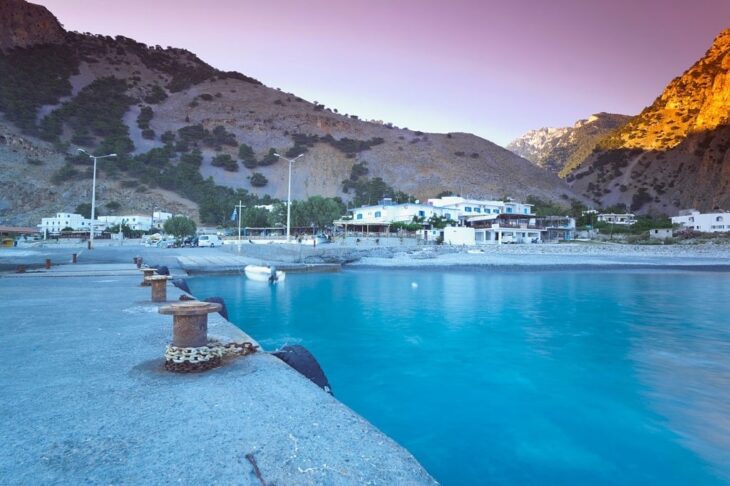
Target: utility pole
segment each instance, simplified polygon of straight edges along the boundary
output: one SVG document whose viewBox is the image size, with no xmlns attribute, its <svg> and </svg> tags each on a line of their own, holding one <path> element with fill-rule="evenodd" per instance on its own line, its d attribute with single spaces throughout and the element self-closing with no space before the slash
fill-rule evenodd
<svg viewBox="0 0 730 486">
<path fill-rule="evenodd" d="M 242 201 L 239 200 L 239 204 L 236 206 L 238 213 L 238 242 L 239 248 L 240 250 L 241 238 L 241 232 L 242 210 L 243 208 Z"/>
<path fill-rule="evenodd" d="M 284 160 L 288 161 L 289 165 L 288 176 L 288 185 L 287 208 L 287 223 L 286 242 L 288 243 L 290 240 L 290 232 L 291 224 L 290 226 L 291 214 L 291 183 L 292 165 L 294 161 L 298 159 L 304 155 L 303 153 L 299 155 L 293 159 L 288 159 L 284 157 L 277 153 L 273 153 L 278 157 Z"/>
<path fill-rule="evenodd" d="M 88 156 L 93 159 L 93 171 L 92 194 L 91 214 L 90 229 L 90 238 L 88 244 L 88 248 L 89 250 L 93 249 L 95 218 L 95 194 L 96 178 L 97 160 L 99 159 L 111 157 L 116 157 L 116 154 L 110 154 L 102 156 L 93 156 L 83 149 L 78 149 L 79 152 L 84 154 Z"/>
</svg>

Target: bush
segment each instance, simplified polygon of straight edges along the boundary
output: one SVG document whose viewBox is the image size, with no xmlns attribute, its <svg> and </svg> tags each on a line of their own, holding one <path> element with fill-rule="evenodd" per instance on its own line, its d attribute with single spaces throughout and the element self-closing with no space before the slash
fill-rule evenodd
<svg viewBox="0 0 730 486">
<path fill-rule="evenodd" d="M 149 123 L 152 119 L 154 117 L 154 113 L 151 107 L 147 106 L 141 107 L 141 109 L 139 114 L 137 118 L 137 124 L 140 129 L 145 129 L 149 128 Z"/>
<path fill-rule="evenodd" d="M 59 169 L 52 177 L 52 182 L 55 184 L 60 184 L 67 181 L 78 178 L 80 174 L 73 166 L 67 163 Z"/>
<path fill-rule="evenodd" d="M 44 165 L 44 163 L 42 160 L 34 158 L 27 158 L 26 162 L 30 165 L 39 166 Z"/>
<path fill-rule="evenodd" d="M 156 104 L 160 103 L 165 100 L 168 96 L 164 89 L 157 85 L 153 85 L 150 90 L 150 91 L 143 99 L 145 103 L 152 104 Z"/>
<path fill-rule="evenodd" d="M 220 154 L 215 156 L 212 160 L 212 165 L 216 167 L 223 167 L 226 171 L 235 172 L 239 170 L 238 162 L 231 157 L 230 155 L 226 154 Z"/>
<path fill-rule="evenodd" d="M 279 160 L 279 158 L 276 154 L 277 150 L 271 147 L 268 153 L 258 164 L 258 165 L 262 166 L 266 166 L 271 165 L 275 163 Z"/>
<path fill-rule="evenodd" d="M 141 133 L 142 137 L 146 139 L 153 140 L 155 139 L 155 134 L 154 130 L 150 129 L 143 129 Z"/>
<path fill-rule="evenodd" d="M 239 150 L 238 157 L 243 163 L 245 167 L 251 169 L 255 168 L 257 164 L 254 152 L 251 146 L 244 144 L 239 145 Z"/>
<path fill-rule="evenodd" d="M 250 182 L 253 187 L 263 187 L 267 185 L 268 181 L 268 180 L 263 174 L 256 172 L 255 171 L 250 178 Z"/>
</svg>

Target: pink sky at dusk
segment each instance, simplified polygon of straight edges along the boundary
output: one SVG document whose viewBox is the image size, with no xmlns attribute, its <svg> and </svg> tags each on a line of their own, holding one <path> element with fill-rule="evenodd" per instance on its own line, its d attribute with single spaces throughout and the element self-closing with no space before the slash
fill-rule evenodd
<svg viewBox="0 0 730 486">
<path fill-rule="evenodd" d="M 653 101 L 667 83 L 701 57 L 720 30 L 730 27 L 730 0 L 619 0 L 615 1 L 567 0 L 338 0 L 124 0 L 30 0 L 48 7 L 69 30 L 130 37 L 145 43 L 186 48 L 216 68 L 239 71 L 272 86 L 364 119 L 378 119 L 415 130 L 438 132 L 471 132 L 503 145 L 528 130 L 545 126 L 567 126 L 598 111 L 635 114 Z"/>
</svg>

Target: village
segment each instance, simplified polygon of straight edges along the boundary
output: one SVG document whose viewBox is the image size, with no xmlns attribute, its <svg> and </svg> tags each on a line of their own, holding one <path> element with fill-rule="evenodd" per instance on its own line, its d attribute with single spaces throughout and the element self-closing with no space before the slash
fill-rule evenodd
<svg viewBox="0 0 730 486">
<path fill-rule="evenodd" d="M 693 209 L 683 210 L 671 218 L 671 227 L 646 228 L 640 232 L 627 231 L 639 222 L 635 214 L 606 212 L 590 209 L 582 211 L 580 225 L 575 217 L 560 215 L 537 215 L 533 204 L 510 200 L 490 200 L 451 196 L 444 196 L 421 202 L 397 203 L 387 196 L 376 204 L 354 208 L 328 226 L 291 227 L 282 225 L 273 227 L 241 227 L 235 228 L 236 220 L 244 208 L 234 208 L 230 227 L 191 226 L 195 229 L 188 235 L 171 235 L 164 225 L 174 217 L 187 217 L 156 209 L 151 214 L 103 215 L 92 220 L 79 213 L 58 212 L 54 216 L 44 217 L 36 227 L 16 227 L 0 225 L 0 234 L 3 246 L 35 246 L 50 242 L 87 242 L 92 239 L 118 241 L 140 238 L 145 246 L 220 246 L 226 244 L 296 243 L 314 246 L 338 241 L 356 243 L 367 241 L 386 244 L 392 238 L 403 244 L 427 245 L 432 244 L 472 247 L 486 245 L 605 241 L 625 242 L 627 233 L 639 234 L 640 241 L 635 238 L 629 242 L 653 242 L 672 243 L 676 235 L 695 236 L 730 233 L 730 212 L 702 213 Z M 258 207 L 271 211 L 272 205 Z"/>
</svg>

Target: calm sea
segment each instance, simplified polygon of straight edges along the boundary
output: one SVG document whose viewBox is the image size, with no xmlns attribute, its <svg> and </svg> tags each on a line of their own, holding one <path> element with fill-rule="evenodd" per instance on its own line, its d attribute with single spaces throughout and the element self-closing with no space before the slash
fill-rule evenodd
<svg viewBox="0 0 730 486">
<path fill-rule="evenodd" d="M 479 271 L 349 270 L 334 274 L 287 275 L 286 282 L 273 287 L 236 276 L 191 278 L 189 284 L 196 297 L 221 296 L 227 303 L 231 320 L 271 350 L 286 344 L 301 343 L 315 355 L 330 380 L 335 396 L 412 452 L 435 478 L 446 485 L 499 484 L 721 484 L 730 482 L 730 273 L 665 271 L 541 271 L 537 272 Z"/>
</svg>

